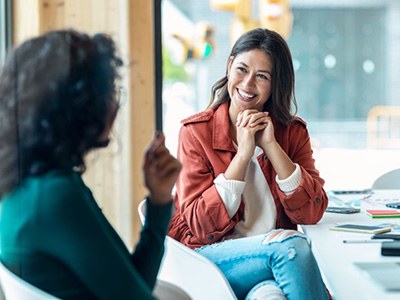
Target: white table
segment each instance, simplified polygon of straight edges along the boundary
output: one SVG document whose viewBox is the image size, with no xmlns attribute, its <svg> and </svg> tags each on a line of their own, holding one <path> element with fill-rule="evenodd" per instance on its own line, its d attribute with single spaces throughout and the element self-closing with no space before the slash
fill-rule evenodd
<svg viewBox="0 0 400 300">
<path fill-rule="evenodd" d="M 346 239 L 359 239 L 363 237 L 368 240 L 371 235 L 369 234 L 334 231 L 328 229 L 336 224 L 352 223 L 368 225 L 386 223 L 400 223 L 400 218 L 389 218 L 373 219 L 363 212 L 355 214 L 347 214 L 325 213 L 321 221 L 316 225 L 301 225 L 302 229 L 307 236 L 311 239 L 311 244 L 313 252 L 323 275 L 325 283 L 335 300 L 350 300 L 354 299 L 373 300 L 383 300 L 400 299 L 400 292 L 387 292 L 367 276 L 357 267 L 352 263 L 357 262 L 378 262 L 393 261 L 400 262 L 400 257 L 391 257 L 381 256 L 381 243 L 346 244 L 342 241 Z"/>
</svg>

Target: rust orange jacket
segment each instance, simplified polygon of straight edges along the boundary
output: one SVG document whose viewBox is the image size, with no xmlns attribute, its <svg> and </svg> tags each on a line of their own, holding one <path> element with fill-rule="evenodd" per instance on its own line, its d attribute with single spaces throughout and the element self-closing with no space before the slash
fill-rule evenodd
<svg viewBox="0 0 400 300">
<path fill-rule="evenodd" d="M 242 202 L 238 211 L 234 216 L 230 218 L 213 182 L 218 175 L 225 172 L 236 153 L 229 130 L 228 102 L 216 108 L 210 109 L 192 116 L 182 121 L 182 126 L 179 137 L 178 158 L 182 162 L 183 167 L 176 185 L 175 205 L 176 209 L 170 224 L 169 235 L 191 248 L 195 248 L 220 241 L 226 235 L 231 232 L 237 223 L 244 218 L 244 203 Z M 299 164 L 302 174 L 302 181 L 299 187 L 290 195 L 286 195 L 281 191 L 275 180 L 276 173 L 272 165 L 264 154 L 259 155 L 258 160 L 275 202 L 277 213 L 276 228 L 296 229 L 297 224 L 316 224 L 321 218 L 329 201 L 323 188 L 324 181 L 315 167 L 309 135 L 304 121 L 298 117 L 287 126 L 280 125 L 274 122 L 275 136 L 277 141 L 293 162 Z"/>
</svg>

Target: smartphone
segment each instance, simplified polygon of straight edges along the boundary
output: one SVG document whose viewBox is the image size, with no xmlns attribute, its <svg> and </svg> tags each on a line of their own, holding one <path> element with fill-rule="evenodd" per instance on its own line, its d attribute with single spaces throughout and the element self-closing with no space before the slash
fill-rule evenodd
<svg viewBox="0 0 400 300">
<path fill-rule="evenodd" d="M 366 233 L 375 234 L 387 232 L 391 231 L 391 227 L 371 226 L 367 225 L 349 224 L 342 224 L 344 225 L 339 225 L 329 228 L 330 230 L 343 231 Z"/>
<path fill-rule="evenodd" d="M 326 212 L 335 213 L 349 214 L 361 212 L 359 208 L 347 207 L 327 207 L 326 210 Z"/>
<path fill-rule="evenodd" d="M 360 190 L 332 190 L 332 193 L 338 195 L 344 195 L 361 194 L 368 194 L 372 192 L 372 190 L 370 189 L 364 189 Z"/>
<path fill-rule="evenodd" d="M 372 239 L 387 239 L 400 240 L 400 233 L 392 232 L 394 233 L 390 232 L 389 233 L 385 233 L 373 235 L 371 238 Z"/>
<path fill-rule="evenodd" d="M 386 204 L 387 207 L 391 208 L 400 209 L 400 202 L 394 202 Z"/>
<path fill-rule="evenodd" d="M 381 245 L 381 255 L 386 256 L 400 256 L 400 241 L 394 241 L 392 242 L 383 242 Z"/>
</svg>

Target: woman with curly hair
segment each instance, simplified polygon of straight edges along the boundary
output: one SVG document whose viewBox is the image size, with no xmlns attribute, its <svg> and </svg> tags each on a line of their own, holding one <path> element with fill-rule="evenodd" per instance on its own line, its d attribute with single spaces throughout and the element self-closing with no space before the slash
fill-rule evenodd
<svg viewBox="0 0 400 300">
<path fill-rule="evenodd" d="M 33 285 L 55 296 L 66 299 L 153 299 L 153 291 L 164 250 L 164 240 L 172 208 L 171 191 L 181 167 L 165 146 L 163 133 L 157 133 L 145 152 L 143 167 L 145 183 L 149 191 L 146 222 L 141 233 L 141 238 L 133 254 L 129 253 L 123 242 L 102 213 L 89 189 L 82 180 L 81 176 L 86 167 L 84 157 L 90 150 L 106 146 L 109 142 L 109 134 L 119 107 L 117 95 L 118 68 L 123 64 L 116 54 L 115 45 L 111 38 L 102 34 L 91 36 L 71 30 L 51 32 L 23 43 L 11 53 L 0 74 L 0 219 L 1 261 L 11 271 Z"/>
</svg>

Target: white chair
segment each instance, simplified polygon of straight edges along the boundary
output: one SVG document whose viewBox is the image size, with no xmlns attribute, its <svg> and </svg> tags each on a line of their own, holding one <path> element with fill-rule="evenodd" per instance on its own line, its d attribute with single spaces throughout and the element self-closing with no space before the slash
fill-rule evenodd
<svg viewBox="0 0 400 300">
<path fill-rule="evenodd" d="M 156 283 L 156 285 L 154 289 L 153 294 L 157 299 L 162 300 L 191 300 L 190 296 L 182 289 L 179 287 L 171 283 L 158 279 Z"/>
<path fill-rule="evenodd" d="M 0 300 L 59 300 L 59 299 L 37 288 L 20 278 L 9 270 L 0 262 Z M 164 300 L 190 300 L 190 297 L 182 290 L 176 286 L 158 279 L 154 290 L 154 294 L 157 299 Z"/>
<path fill-rule="evenodd" d="M 25 281 L 13 273 L 9 270 L 0 262 L 0 281 L 3 292 L 5 299 L 10 300 L 55 300 L 59 299 L 35 287 L 29 283 Z M 0 294 L 0 299 L 2 299 L 1 296 Z"/>
<path fill-rule="evenodd" d="M 1 283 L 1 279 L 0 282 L 0 300 L 5 300 L 5 298 L 3 290 Z"/>
<path fill-rule="evenodd" d="M 374 181 L 372 185 L 372 189 L 400 189 L 400 169 L 396 169 L 383 174 Z"/>
<path fill-rule="evenodd" d="M 158 278 L 162 280 L 176 285 L 186 291 L 193 300 L 201 300 L 205 299 L 212 300 L 232 300 L 237 299 L 232 289 L 223 273 L 213 262 L 177 241 L 167 235 L 165 242 L 165 252 L 159 274 Z M 144 224 L 146 212 L 146 199 L 139 204 L 138 211 L 142 224 Z"/>
</svg>

